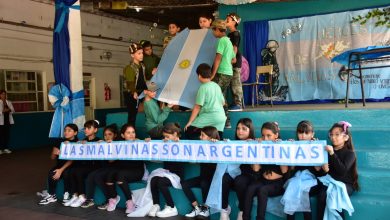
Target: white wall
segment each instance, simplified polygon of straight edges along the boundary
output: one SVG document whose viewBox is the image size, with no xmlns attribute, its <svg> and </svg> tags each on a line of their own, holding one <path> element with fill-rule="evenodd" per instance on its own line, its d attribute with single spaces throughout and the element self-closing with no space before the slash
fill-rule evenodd
<svg viewBox="0 0 390 220">
<path fill-rule="evenodd" d="M 84 12 L 81 13 L 82 34 L 92 36 L 100 36 L 118 39 L 122 37 L 122 41 L 103 39 L 83 36 L 83 72 L 91 73 L 95 79 L 96 85 L 96 108 L 116 108 L 120 105 L 119 82 L 119 77 L 122 73 L 122 68 L 129 63 L 129 59 L 128 48 L 130 40 L 137 42 L 143 39 L 149 40 L 155 44 L 161 44 L 164 35 L 162 29 L 154 29 L 150 31 L 150 24 L 145 23 L 141 24 L 98 15 Z M 54 82 L 53 66 L 51 62 L 52 56 L 52 31 L 42 30 L 21 25 L 9 24 L 0 21 L 0 69 L 34 70 L 43 72 L 43 82 L 45 86 L 48 82 Z M 54 5 L 30 0 L 21 0 L 3 1 L 0 1 L 0 20 L 26 24 L 31 25 L 48 28 L 54 27 Z M 104 83 L 108 83 L 112 91 L 112 100 L 108 102 L 104 102 L 104 91 L 103 87 Z M 105 51 L 109 51 L 113 54 L 110 60 L 105 59 L 101 60 L 100 55 Z M 155 46 L 154 49 L 156 54 L 161 54 L 162 48 Z M 45 103 L 45 109 L 47 109 L 47 103 Z"/>
</svg>

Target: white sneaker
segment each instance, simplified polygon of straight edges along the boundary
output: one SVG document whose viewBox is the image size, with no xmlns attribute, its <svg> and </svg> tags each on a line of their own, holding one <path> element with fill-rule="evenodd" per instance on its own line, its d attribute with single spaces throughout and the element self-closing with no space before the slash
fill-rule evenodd
<svg viewBox="0 0 390 220">
<path fill-rule="evenodd" d="M 202 205 L 201 208 L 201 210 L 199 214 L 198 213 L 198 218 L 208 218 L 210 215 L 210 211 L 209 207 Z"/>
<path fill-rule="evenodd" d="M 71 204 L 69 205 L 72 207 L 80 207 L 86 200 L 85 196 L 81 195 L 80 194 L 77 200 L 76 200 Z"/>
<path fill-rule="evenodd" d="M 230 206 L 229 205 L 226 209 L 222 209 L 220 213 L 220 220 L 230 220 L 230 217 L 229 217 L 231 210 Z"/>
<path fill-rule="evenodd" d="M 191 218 L 195 218 L 194 217 L 198 216 L 201 211 L 201 209 L 197 206 L 195 206 L 192 210 L 192 211 L 185 215 L 185 217 Z"/>
<path fill-rule="evenodd" d="M 148 214 L 148 216 L 152 217 L 156 217 L 156 213 L 160 211 L 160 206 L 158 204 L 154 204 L 151 208 Z"/>
<path fill-rule="evenodd" d="M 73 195 L 71 199 L 64 203 L 64 206 L 68 207 L 69 206 L 78 199 L 78 196 L 77 195 Z"/>
<path fill-rule="evenodd" d="M 3 152 L 4 153 L 6 153 L 9 154 L 13 152 L 8 149 L 4 149 Z"/>
<path fill-rule="evenodd" d="M 68 202 L 70 198 L 70 194 L 67 192 L 65 192 L 63 196 L 63 203 L 64 203 Z"/>
<path fill-rule="evenodd" d="M 237 220 L 243 220 L 243 211 L 239 211 L 238 215 L 237 216 Z"/>
<path fill-rule="evenodd" d="M 108 204 L 107 208 L 106 210 L 110 212 L 115 210 L 117 205 L 118 204 L 120 200 L 120 196 L 118 195 L 117 194 L 116 198 L 110 198 Z"/>
<path fill-rule="evenodd" d="M 56 202 L 57 200 L 56 195 L 48 195 L 48 196 L 42 199 L 39 203 L 41 205 L 46 205 L 50 203 Z"/>
<path fill-rule="evenodd" d="M 0 155 L 4 153 L 2 152 L 4 151 L 0 150 Z"/>
<path fill-rule="evenodd" d="M 162 218 L 177 216 L 178 215 L 178 211 L 177 211 L 176 207 L 173 207 L 173 208 L 167 205 L 166 205 L 164 209 L 163 210 L 156 213 L 156 216 Z"/>
</svg>

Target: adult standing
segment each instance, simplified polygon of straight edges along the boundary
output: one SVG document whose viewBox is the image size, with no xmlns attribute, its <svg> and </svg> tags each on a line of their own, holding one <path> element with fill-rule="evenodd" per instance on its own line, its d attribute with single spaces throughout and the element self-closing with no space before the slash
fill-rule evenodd
<svg viewBox="0 0 390 220">
<path fill-rule="evenodd" d="M 15 111 L 11 102 L 11 101 L 7 100 L 7 92 L 4 90 L 0 90 L 0 154 L 7 153 L 11 153 L 11 151 L 7 148 L 9 148 L 8 144 L 9 140 L 11 125 L 15 123 L 14 122 L 12 115 Z"/>
</svg>

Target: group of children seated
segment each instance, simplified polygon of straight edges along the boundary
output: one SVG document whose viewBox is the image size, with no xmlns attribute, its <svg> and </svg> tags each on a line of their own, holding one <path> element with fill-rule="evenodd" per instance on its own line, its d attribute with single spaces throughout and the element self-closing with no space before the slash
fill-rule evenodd
<svg viewBox="0 0 390 220">
<path fill-rule="evenodd" d="M 288 194 L 292 190 L 296 190 L 295 181 L 304 172 L 312 177 L 313 183 L 308 191 L 310 196 L 317 195 L 317 219 L 322 219 L 327 208 L 327 184 L 324 184 L 321 176 L 329 176 L 334 180 L 346 186 L 347 197 L 359 189 L 356 162 L 356 156 L 352 142 L 352 136 L 350 130 L 351 124 L 343 121 L 333 124 L 329 131 L 329 138 L 332 144 L 325 146 L 328 156 L 328 163 L 321 166 L 308 167 L 258 164 L 226 164 L 200 163 L 200 176 L 189 179 L 183 179 L 185 170 L 181 162 L 163 162 L 164 175 L 160 175 L 153 171 L 149 176 L 144 161 L 127 160 L 105 161 L 88 160 L 76 161 L 57 160 L 57 164 L 49 171 L 48 182 L 48 192 L 38 204 L 46 205 L 57 201 L 56 193 L 56 186 L 59 180 L 63 178 L 65 191 L 63 201 L 64 206 L 88 208 L 95 205 L 93 200 L 95 186 L 99 187 L 105 195 L 106 202 L 96 208 L 113 212 L 121 199 L 126 199 L 126 212 L 129 216 L 138 208 L 133 199 L 129 184 L 144 180 L 148 182 L 153 203 L 147 214 L 152 217 L 170 217 L 178 215 L 178 211 L 169 191 L 169 187 L 181 188 L 194 209 L 184 216 L 206 218 L 210 216 L 210 211 L 219 211 L 221 220 L 229 219 L 231 209 L 227 200 L 231 188 L 237 193 L 239 213 L 237 219 L 251 219 L 251 213 L 253 198 L 257 197 L 257 219 L 264 219 L 269 198 Z M 254 141 L 281 141 L 280 128 L 277 122 L 265 122 L 261 128 L 261 137 L 256 139 L 253 121 L 248 118 L 242 118 L 237 123 L 235 133 L 235 140 Z M 96 135 L 98 128 L 98 121 L 93 120 L 85 122 L 85 139 L 80 143 L 101 141 L 110 142 L 119 140 L 128 141 L 137 140 L 135 127 L 128 124 L 123 125 L 119 134 L 115 125 L 110 125 L 104 128 L 104 140 L 100 140 Z M 315 140 L 314 126 L 308 121 L 300 121 L 297 127 L 295 140 Z M 163 141 L 180 141 L 181 133 L 180 126 L 176 123 L 166 123 L 162 129 Z M 221 139 L 220 133 L 214 126 L 206 126 L 200 129 L 199 139 L 203 141 L 230 141 Z M 64 142 L 78 142 L 78 127 L 73 124 L 68 124 L 64 130 Z M 191 190 L 194 186 L 201 188 L 203 201 L 198 201 Z M 309 209 L 304 212 L 304 219 L 311 219 L 310 200 L 307 200 Z M 60 142 L 53 150 L 52 159 L 58 158 Z M 160 201 L 160 191 L 167 203 L 162 210 Z M 123 192 L 126 198 L 120 198 L 116 189 L 116 184 Z M 294 219 L 294 210 L 287 214 L 287 219 Z M 286 199 L 284 211 L 290 205 Z M 306 202 L 293 200 L 297 205 Z M 303 210 L 296 209 L 295 213 Z M 341 217 L 345 216 L 340 212 Z"/>
</svg>

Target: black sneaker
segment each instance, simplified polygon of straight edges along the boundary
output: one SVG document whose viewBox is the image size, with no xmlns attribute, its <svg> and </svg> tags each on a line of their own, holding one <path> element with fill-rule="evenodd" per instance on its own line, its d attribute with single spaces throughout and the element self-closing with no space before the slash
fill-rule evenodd
<svg viewBox="0 0 390 220">
<path fill-rule="evenodd" d="M 197 206 L 193 208 L 192 211 L 185 215 L 185 217 L 190 218 L 194 218 L 199 215 L 200 211 L 201 213 L 201 208 Z"/>
<path fill-rule="evenodd" d="M 93 199 L 88 199 L 80 206 L 83 208 L 88 208 L 94 206 L 94 202 Z"/>
</svg>

